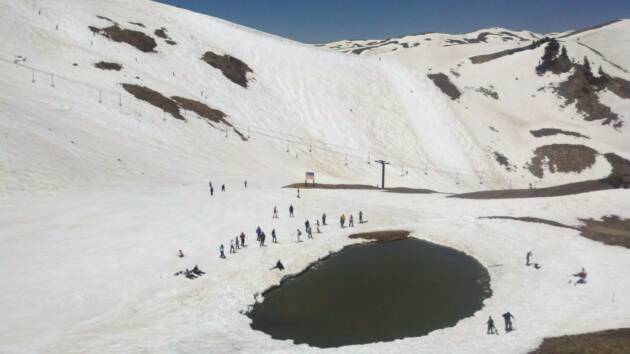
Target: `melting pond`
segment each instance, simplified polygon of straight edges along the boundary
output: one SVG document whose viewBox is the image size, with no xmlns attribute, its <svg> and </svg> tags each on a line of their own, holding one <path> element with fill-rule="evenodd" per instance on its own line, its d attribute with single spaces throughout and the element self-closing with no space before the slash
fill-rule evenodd
<svg viewBox="0 0 630 354">
<path fill-rule="evenodd" d="M 253 321 L 250 327 L 264 332 L 277 339 L 292 339 L 296 344 L 303 343 L 322 348 L 393 340 L 408 337 L 422 336 L 434 330 L 455 325 L 460 319 L 470 316 L 482 307 L 482 301 L 491 295 L 490 280 L 487 270 L 475 259 L 458 251 L 412 238 L 397 241 L 356 245 L 350 246 L 312 265 L 300 275 L 286 279 L 280 285 L 265 292 L 263 302 L 255 304 L 248 315 Z"/>
</svg>

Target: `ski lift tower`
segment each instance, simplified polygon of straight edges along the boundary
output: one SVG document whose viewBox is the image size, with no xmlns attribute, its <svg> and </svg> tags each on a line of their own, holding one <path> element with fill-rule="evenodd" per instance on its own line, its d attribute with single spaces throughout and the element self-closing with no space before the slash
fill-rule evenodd
<svg viewBox="0 0 630 354">
<path fill-rule="evenodd" d="M 382 176 L 381 189 L 384 189 L 385 187 L 385 165 L 387 165 L 390 163 L 383 160 L 375 160 L 376 163 L 380 163 L 382 167 Z"/>
</svg>

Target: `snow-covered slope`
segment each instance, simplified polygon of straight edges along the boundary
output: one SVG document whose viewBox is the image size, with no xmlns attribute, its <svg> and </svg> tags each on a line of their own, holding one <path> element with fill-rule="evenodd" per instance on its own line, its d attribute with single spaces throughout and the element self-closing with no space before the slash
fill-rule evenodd
<svg viewBox="0 0 630 354">
<path fill-rule="evenodd" d="M 531 44 L 542 36 L 527 31 L 483 30 L 464 35 L 431 34 L 405 37 L 396 43 L 358 43 L 371 48 L 356 55 L 345 53 L 355 42 L 335 43 L 343 52 L 297 43 L 217 19 L 144 0 L 0 1 L 0 154 L 0 353 L 38 352 L 309 352 L 317 349 L 274 339 L 249 327 L 249 319 L 241 313 L 254 301 L 253 295 L 280 281 L 283 274 L 267 270 L 280 257 L 290 273 L 297 273 L 312 261 L 351 243 L 347 230 L 328 225 L 314 240 L 295 244 L 295 228 L 325 212 L 334 220 L 339 214 L 364 211 L 369 221 L 356 230 L 409 229 L 415 236 L 468 252 L 490 268 L 493 295 L 475 315 L 424 337 L 340 348 L 330 352 L 528 352 L 545 337 L 629 325 L 630 309 L 622 299 L 630 298 L 630 280 L 617 272 L 630 266 L 627 250 L 580 238 L 576 231 L 529 223 L 515 227 L 507 222 L 477 218 L 490 215 L 539 216 L 574 225 L 578 219 L 613 214 L 630 218 L 628 190 L 617 190 L 559 198 L 533 199 L 520 202 L 459 200 L 439 194 L 423 195 L 354 191 L 305 190 L 297 200 L 294 190 L 279 187 L 302 180 L 306 171 L 315 171 L 318 183 L 379 183 L 380 169 L 372 160 L 390 160 L 386 184 L 449 191 L 545 185 L 606 176 L 612 167 L 602 155 L 585 155 L 586 167 L 578 172 L 550 173 L 546 154 L 540 156 L 540 178 L 526 168 L 536 147 L 561 143 L 578 144 L 629 158 L 628 126 L 583 121 L 573 104 L 563 107 L 552 89 L 572 74 L 535 73 L 546 46 L 474 65 L 468 58 Z M 596 72 L 599 64 L 611 76 L 629 79 L 620 67 L 629 67 L 622 47 L 596 45 L 596 38 L 625 38 L 626 21 L 577 35 L 602 56 L 568 37 L 558 39 L 575 59 L 588 55 Z M 518 317 L 518 331 L 508 336 L 480 338 L 486 318 L 509 310 Z M 252 245 L 225 260 L 217 259 L 217 249 L 244 230 Z M 597 96 L 627 123 L 628 101 L 610 90 L 599 90 Z M 426 76 L 438 72 L 445 73 L 463 94 L 453 101 Z M 250 235 L 257 226 L 278 232 L 280 243 L 257 248 Z M 589 287 L 566 286 L 567 275 L 586 265 L 590 272 Z M 208 274 L 193 281 L 173 276 L 174 272 L 197 265 Z M 555 128 L 587 135 L 590 139 L 572 135 L 533 136 L 529 130 Z M 523 255 L 531 249 L 543 267 L 539 272 L 522 266 Z M 295 205 L 297 218 L 284 217 L 289 204 Z M 281 210 L 281 219 L 270 219 L 274 204 Z M 497 162 L 496 151 L 508 158 L 507 167 Z M 208 195 L 208 179 L 215 183 L 215 196 Z M 187 255 L 182 259 L 175 256 L 179 248 Z M 226 183 L 227 193 L 217 192 Z"/>
</svg>

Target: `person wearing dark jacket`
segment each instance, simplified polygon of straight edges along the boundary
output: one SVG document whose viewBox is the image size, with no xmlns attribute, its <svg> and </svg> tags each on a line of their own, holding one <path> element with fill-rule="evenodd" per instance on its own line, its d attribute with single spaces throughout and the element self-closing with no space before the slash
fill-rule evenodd
<svg viewBox="0 0 630 354">
<path fill-rule="evenodd" d="M 489 318 L 487 322 L 487 334 L 498 334 L 498 332 L 494 324 L 494 321 L 490 315 Z"/>
<path fill-rule="evenodd" d="M 280 260 L 278 260 L 276 264 L 272 269 L 271 267 L 271 270 L 276 269 L 280 270 L 280 271 L 284 270 L 284 267 Z"/>
<path fill-rule="evenodd" d="M 294 208 L 292 204 L 291 204 L 289 208 L 289 212 L 291 218 L 292 217 L 294 216 Z"/>
<path fill-rule="evenodd" d="M 502 315 L 504 319 L 505 325 L 505 331 L 508 332 L 512 331 L 513 329 L 512 319 L 516 319 L 515 318 L 510 312 L 507 312 Z"/>
</svg>

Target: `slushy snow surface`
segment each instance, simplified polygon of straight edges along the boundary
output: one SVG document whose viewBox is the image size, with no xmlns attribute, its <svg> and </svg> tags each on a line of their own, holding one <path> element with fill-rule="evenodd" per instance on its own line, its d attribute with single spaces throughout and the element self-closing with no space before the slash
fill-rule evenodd
<svg viewBox="0 0 630 354">
<path fill-rule="evenodd" d="M 249 327 L 250 319 L 242 314 L 262 291 L 319 258 L 357 241 L 346 237 L 353 232 L 405 228 L 415 237 L 455 248 L 475 257 L 490 271 L 493 294 L 480 311 L 451 328 L 437 330 L 423 337 L 325 350 L 329 352 L 519 353 L 534 349 L 544 337 L 630 326 L 630 279 L 623 272 L 630 267 L 630 251 L 581 238 L 577 231 L 506 220 L 477 219 L 489 215 L 534 216 L 575 225 L 578 219 L 614 214 L 630 218 L 630 191 L 617 190 L 545 199 L 478 201 L 447 198 L 442 194 L 396 194 L 373 191 L 302 190 L 298 200 L 295 190 L 279 187 L 302 180 L 305 171 L 314 170 L 319 182 L 378 183 L 380 169 L 366 160 L 391 159 L 387 184 L 450 191 L 479 189 L 478 173 L 487 174 L 484 188 L 505 186 L 506 178 L 486 155 L 473 122 L 462 122 L 443 94 L 421 73 L 391 58 L 351 56 L 282 39 L 219 20 L 147 1 L 0 1 L 0 30 L 6 35 L 0 49 L 0 191 L 0 353 L 201 352 L 307 352 L 319 349 L 274 339 Z M 124 82 L 141 84 L 164 93 L 198 99 L 226 113 L 227 119 L 243 132 L 250 128 L 249 142 L 190 115 L 184 123 L 124 93 L 119 84 Z M 86 26 L 109 26 L 103 15 L 125 27 L 151 33 L 162 26 L 178 44 L 172 47 L 158 39 L 157 53 L 142 53 L 130 46 L 93 35 Z M 254 69 L 248 89 L 236 85 L 199 59 L 206 50 L 237 57 Z M 330 222 L 315 239 L 296 244 L 296 229 L 326 213 Z M 501 328 L 500 315 L 508 310 L 516 317 L 514 333 L 486 336 L 485 322 L 490 314 Z M 217 250 L 242 232 L 246 232 L 248 247 L 223 260 Z M 361 209 L 370 221 L 351 230 L 338 228 L 336 221 L 341 213 L 357 215 Z M 268 236 L 275 228 L 280 243 L 258 248 L 253 234 L 259 224 Z M 172 274 L 196 264 L 208 274 L 192 281 Z M 589 274 L 588 285 L 568 285 L 570 275 L 584 266 Z M 123 63 L 122 72 L 100 71 L 91 64 L 101 60 Z M 526 252 L 532 250 L 541 270 L 524 266 Z M 617 136 L 606 143 L 623 153 L 626 142 Z M 607 174 L 607 165 L 587 171 L 586 177 Z M 280 258 L 286 272 L 268 271 Z M 288 218 L 289 203 L 296 207 L 296 218 Z M 272 219 L 273 206 L 278 206 L 281 219 Z M 213 181 L 215 196 L 209 196 L 208 181 Z M 182 260 L 176 256 L 179 248 L 187 255 Z M 128 22 L 144 23 L 144 29 Z"/>
</svg>

